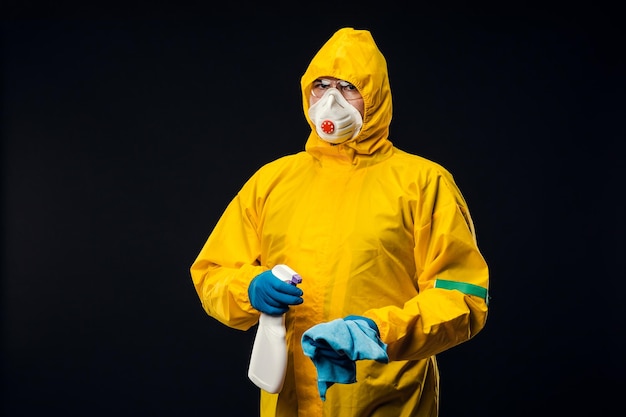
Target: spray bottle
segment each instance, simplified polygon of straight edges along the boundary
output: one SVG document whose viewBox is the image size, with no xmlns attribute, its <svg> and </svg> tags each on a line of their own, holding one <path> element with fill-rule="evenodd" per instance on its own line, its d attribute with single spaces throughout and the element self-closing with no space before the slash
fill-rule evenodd
<svg viewBox="0 0 626 417">
<path fill-rule="evenodd" d="M 285 319 L 284 314 L 280 316 L 272 316 L 261 312 L 253 345 L 248 372 L 249 379 L 258 387 L 270 393 L 278 393 L 282 388 L 287 366 L 287 349 Z M 279 279 L 292 285 L 296 285 L 302 282 L 301 276 L 285 264 L 280 264 L 273 267 L 271 272 Z"/>
</svg>

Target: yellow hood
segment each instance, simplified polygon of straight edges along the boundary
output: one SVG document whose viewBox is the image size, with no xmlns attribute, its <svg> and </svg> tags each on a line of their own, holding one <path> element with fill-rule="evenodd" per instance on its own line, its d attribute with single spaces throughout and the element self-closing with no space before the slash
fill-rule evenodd
<svg viewBox="0 0 626 417">
<path fill-rule="evenodd" d="M 352 28 L 342 28 L 335 33 L 322 47 L 314 57 L 301 79 L 301 84 L 304 114 L 312 130 L 306 144 L 306 151 L 318 159 L 323 155 L 334 155 L 347 157 L 354 162 L 355 155 L 372 155 L 377 152 L 385 153 L 391 149 L 391 143 L 388 139 L 392 113 L 392 101 L 386 61 L 376 44 L 370 32 L 366 30 L 356 30 Z M 314 80 L 323 76 L 329 76 L 345 80 L 356 86 L 363 97 L 364 105 L 363 126 L 360 133 L 354 138 L 340 145 L 333 145 L 321 139 L 317 134 L 314 125 L 308 115 L 311 86 Z"/>
</svg>

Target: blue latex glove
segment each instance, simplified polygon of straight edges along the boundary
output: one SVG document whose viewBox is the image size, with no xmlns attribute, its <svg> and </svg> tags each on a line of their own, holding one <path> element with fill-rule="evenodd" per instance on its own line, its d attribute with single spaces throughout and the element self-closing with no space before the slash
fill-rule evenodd
<svg viewBox="0 0 626 417">
<path fill-rule="evenodd" d="M 387 346 L 381 341 L 376 324 L 370 319 L 359 316 L 348 316 L 348 317 L 316 325 L 304 332 L 301 342 L 305 355 L 311 358 L 317 370 L 318 378 L 318 387 L 321 399 L 325 402 L 326 392 L 334 383 L 342 383 L 347 384 L 356 382 L 356 365 L 355 361 L 364 359 L 375 360 L 382 363 L 388 363 Z"/>
<path fill-rule="evenodd" d="M 297 305 L 303 302 L 302 296 L 304 291 L 294 285 L 288 284 L 277 277 L 269 270 L 256 276 L 251 282 L 248 288 L 248 293 L 251 304 L 256 309 L 264 313 L 275 316 L 281 315 L 288 311 L 290 305 Z"/>
</svg>

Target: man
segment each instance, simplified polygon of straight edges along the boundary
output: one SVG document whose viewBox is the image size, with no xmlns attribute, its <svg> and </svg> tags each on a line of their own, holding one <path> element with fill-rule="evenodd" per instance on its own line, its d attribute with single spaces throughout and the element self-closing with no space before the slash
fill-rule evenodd
<svg viewBox="0 0 626 417">
<path fill-rule="evenodd" d="M 264 165 L 248 180 L 228 206 L 191 267 L 191 276 L 206 313 L 228 326 L 246 331 L 257 323 L 261 312 L 272 315 L 285 314 L 288 346 L 288 367 L 282 391 L 276 394 L 261 391 L 261 416 L 356 416 L 438 416 L 439 377 L 435 355 L 474 337 L 485 325 L 488 309 L 488 267 L 478 248 L 473 224 L 465 201 L 448 170 L 433 162 L 397 149 L 388 138 L 393 106 L 386 62 L 369 31 L 344 28 L 336 32 L 316 54 L 301 79 L 304 112 L 312 129 L 303 152 L 283 157 Z M 279 264 L 287 264 L 303 278 L 297 287 L 276 280 L 268 270 Z"/>
</svg>

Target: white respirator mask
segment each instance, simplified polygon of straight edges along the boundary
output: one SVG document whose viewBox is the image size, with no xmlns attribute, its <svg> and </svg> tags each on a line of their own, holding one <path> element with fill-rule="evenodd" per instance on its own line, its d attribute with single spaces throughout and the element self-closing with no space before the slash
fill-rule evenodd
<svg viewBox="0 0 626 417">
<path fill-rule="evenodd" d="M 321 99 L 309 108 L 308 115 L 315 126 L 318 134 L 323 140 L 333 144 L 338 144 L 355 137 L 360 131 L 363 122 L 360 112 L 346 100 L 338 89 L 334 88 L 330 88 L 324 94 Z"/>
</svg>

